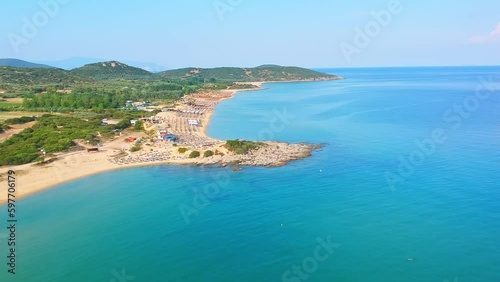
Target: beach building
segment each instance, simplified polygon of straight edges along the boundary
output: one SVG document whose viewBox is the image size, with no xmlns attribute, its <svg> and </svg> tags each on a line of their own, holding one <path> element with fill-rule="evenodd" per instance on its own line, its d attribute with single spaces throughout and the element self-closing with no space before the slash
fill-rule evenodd
<svg viewBox="0 0 500 282">
<path fill-rule="evenodd" d="M 172 134 L 168 134 L 164 136 L 163 135 L 163 140 L 171 142 L 175 142 L 179 139 L 178 138 L 176 135 Z"/>
<path fill-rule="evenodd" d="M 199 124 L 200 123 L 196 120 L 188 120 L 188 124 L 191 126 L 198 126 Z"/>
</svg>

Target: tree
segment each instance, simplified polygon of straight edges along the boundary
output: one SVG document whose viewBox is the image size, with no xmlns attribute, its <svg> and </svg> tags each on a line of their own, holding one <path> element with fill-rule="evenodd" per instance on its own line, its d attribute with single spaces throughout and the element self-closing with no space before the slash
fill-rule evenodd
<svg viewBox="0 0 500 282">
<path fill-rule="evenodd" d="M 134 126 L 134 129 L 138 131 L 142 131 L 144 127 L 144 122 L 140 120 L 136 122 Z"/>
<path fill-rule="evenodd" d="M 237 154 L 246 154 L 250 151 L 258 149 L 265 144 L 261 142 L 244 141 L 236 140 L 228 140 L 225 146 L 228 150 Z"/>
<path fill-rule="evenodd" d="M 130 120 L 128 119 L 124 119 L 119 122 L 119 123 L 115 125 L 115 129 L 117 129 L 122 130 L 127 128 L 131 126 Z"/>
</svg>

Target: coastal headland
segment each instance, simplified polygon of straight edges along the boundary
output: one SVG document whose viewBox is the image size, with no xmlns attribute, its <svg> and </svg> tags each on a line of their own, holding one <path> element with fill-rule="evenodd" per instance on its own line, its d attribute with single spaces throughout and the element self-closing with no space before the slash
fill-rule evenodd
<svg viewBox="0 0 500 282">
<path fill-rule="evenodd" d="M 252 147 L 243 153 L 232 150 L 228 146 L 228 141 L 218 140 L 207 136 L 206 132 L 217 104 L 233 97 L 238 91 L 253 91 L 262 89 L 262 84 L 267 82 L 244 82 L 245 86 L 254 85 L 252 89 L 232 89 L 200 92 L 186 95 L 172 108 L 161 112 L 144 120 L 144 132 L 123 131 L 120 135 L 104 141 L 96 148 L 91 148 L 81 140 L 74 141 L 79 145 L 80 150 L 57 154 L 43 164 L 28 164 L 0 168 L 0 204 L 7 202 L 8 176 L 8 171 L 15 171 L 17 184 L 16 197 L 18 199 L 50 188 L 61 184 L 100 173 L 119 169 L 170 164 L 185 165 L 218 165 L 224 167 L 230 165 L 238 169 L 245 166 L 279 167 L 295 160 L 299 160 L 310 156 L 313 151 L 322 146 L 304 143 L 294 144 L 279 142 L 248 142 Z M 165 141 L 165 133 L 176 137 L 175 142 Z M 141 149 L 135 152 L 131 149 L 140 142 Z M 244 145 L 248 141 L 240 141 Z"/>
</svg>

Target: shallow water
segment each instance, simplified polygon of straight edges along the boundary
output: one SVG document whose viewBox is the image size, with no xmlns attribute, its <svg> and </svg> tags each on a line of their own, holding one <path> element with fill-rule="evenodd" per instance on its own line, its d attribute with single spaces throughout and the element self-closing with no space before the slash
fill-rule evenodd
<svg viewBox="0 0 500 282">
<path fill-rule="evenodd" d="M 500 201 L 498 165 L 500 161 L 500 67 L 329 69 L 325 71 L 347 77 L 342 81 L 266 84 L 264 91 L 242 92 L 218 106 L 207 133 L 216 138 L 325 143 L 325 147 L 315 152 L 311 158 L 294 162 L 282 168 L 245 168 L 241 171 L 211 167 L 167 166 L 129 169 L 102 174 L 63 185 L 18 202 L 17 275 L 9 275 L 5 263 L 0 269 L 1 281 L 335 281 L 454 281 L 500 281 Z M 477 109 L 473 97 L 482 80 L 488 81 L 480 93 L 488 98 L 477 100 Z M 2 258 L 7 253 L 5 228 L 0 234 Z M 453 105 L 466 103 L 468 108 L 461 114 L 453 112 Z M 440 142 L 429 145 L 435 130 L 442 130 Z M 322 247 L 321 240 L 335 243 L 331 253 Z M 0 215 L 1 222 L 7 221 L 5 204 Z M 322 260 L 314 258 L 319 245 Z M 201 195 L 209 196 L 206 202 Z"/>
</svg>

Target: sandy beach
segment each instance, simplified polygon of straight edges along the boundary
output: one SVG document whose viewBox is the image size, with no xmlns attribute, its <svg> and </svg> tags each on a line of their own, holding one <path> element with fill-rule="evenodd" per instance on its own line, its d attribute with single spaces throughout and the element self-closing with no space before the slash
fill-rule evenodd
<svg viewBox="0 0 500 282">
<path fill-rule="evenodd" d="M 171 164 L 190 165 L 210 165 L 219 164 L 223 166 L 230 164 L 238 164 L 242 166 L 259 166 L 272 167 L 281 166 L 291 161 L 308 157 L 316 147 L 309 144 L 292 144 L 277 142 L 264 142 L 266 145 L 245 155 L 235 155 L 224 147 L 225 141 L 213 139 L 206 135 L 206 131 L 217 104 L 226 99 L 232 98 L 237 92 L 246 90 L 221 90 L 202 93 L 196 93 L 184 97 L 175 111 L 162 112 L 155 116 L 155 123 L 145 123 L 146 130 L 164 130 L 179 136 L 178 144 L 157 140 L 143 132 L 128 131 L 112 140 L 105 140 L 97 153 L 84 150 L 75 152 L 57 154 L 53 161 L 45 165 L 31 164 L 0 168 L 0 204 L 7 202 L 8 192 L 7 172 L 13 170 L 16 174 L 16 199 L 24 197 L 70 181 L 113 170 L 137 167 Z M 144 145 L 142 150 L 134 153 L 129 151 L 133 144 L 124 140 L 130 137 L 148 140 Z M 202 155 L 198 158 L 189 158 L 189 153 L 193 151 L 199 151 Z M 188 125 L 188 120 L 197 120 L 201 123 L 196 127 Z M 214 156 L 204 158 L 203 152 L 209 150 L 215 152 Z M 258 87 L 250 90 L 259 90 L 264 82 L 250 83 Z M 187 148 L 187 153 L 179 153 L 179 148 Z"/>
</svg>

